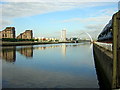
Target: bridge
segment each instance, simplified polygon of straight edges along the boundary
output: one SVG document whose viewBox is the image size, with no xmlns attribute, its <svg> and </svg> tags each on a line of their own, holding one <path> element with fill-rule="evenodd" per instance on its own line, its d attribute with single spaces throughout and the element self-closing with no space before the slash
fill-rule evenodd
<svg viewBox="0 0 120 90">
<path fill-rule="evenodd" d="M 92 43 L 93 41 L 92 36 L 87 32 L 83 32 L 78 35 L 85 34 L 89 37 L 89 38 Z"/>
</svg>

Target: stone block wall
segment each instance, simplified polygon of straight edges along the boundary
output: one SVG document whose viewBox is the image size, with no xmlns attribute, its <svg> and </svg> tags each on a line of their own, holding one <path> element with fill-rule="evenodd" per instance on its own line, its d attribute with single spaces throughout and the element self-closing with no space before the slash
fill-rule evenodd
<svg viewBox="0 0 120 90">
<path fill-rule="evenodd" d="M 0 31 L 0 38 L 15 38 L 15 27 L 5 27 L 7 28 L 2 31 Z"/>
<path fill-rule="evenodd" d="M 16 37 L 18 38 L 16 39 L 33 39 L 33 34 L 32 30 L 27 30 Z"/>
</svg>

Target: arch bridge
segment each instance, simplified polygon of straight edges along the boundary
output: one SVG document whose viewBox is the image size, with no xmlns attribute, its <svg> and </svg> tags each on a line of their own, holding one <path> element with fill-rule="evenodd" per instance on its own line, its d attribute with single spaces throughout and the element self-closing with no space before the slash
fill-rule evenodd
<svg viewBox="0 0 120 90">
<path fill-rule="evenodd" d="M 89 38 L 92 43 L 93 41 L 92 36 L 88 33 L 87 32 L 83 32 L 80 34 L 86 34 Z"/>
</svg>

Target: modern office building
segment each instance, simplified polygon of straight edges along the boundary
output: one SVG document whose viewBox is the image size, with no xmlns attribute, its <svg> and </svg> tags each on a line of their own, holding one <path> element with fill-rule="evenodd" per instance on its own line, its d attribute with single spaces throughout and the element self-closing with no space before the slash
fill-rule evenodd
<svg viewBox="0 0 120 90">
<path fill-rule="evenodd" d="M 64 28 L 61 32 L 61 41 L 66 41 L 66 30 Z"/>
</svg>

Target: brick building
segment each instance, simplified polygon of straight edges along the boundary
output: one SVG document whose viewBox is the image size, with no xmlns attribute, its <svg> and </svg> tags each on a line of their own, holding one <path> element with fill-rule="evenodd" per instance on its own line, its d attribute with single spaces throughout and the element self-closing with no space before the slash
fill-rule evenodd
<svg viewBox="0 0 120 90">
<path fill-rule="evenodd" d="M 16 39 L 33 39 L 33 34 L 32 30 L 27 30 L 16 37 L 18 38 Z"/>
<path fill-rule="evenodd" d="M 0 31 L 0 38 L 15 38 L 15 27 L 5 27 L 7 28 L 2 31 Z"/>
</svg>

